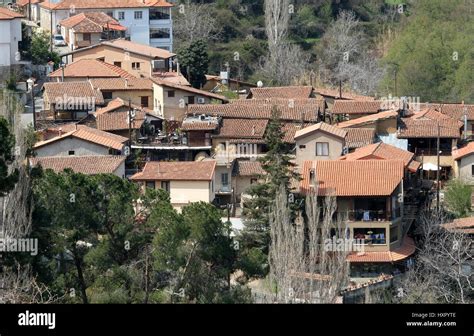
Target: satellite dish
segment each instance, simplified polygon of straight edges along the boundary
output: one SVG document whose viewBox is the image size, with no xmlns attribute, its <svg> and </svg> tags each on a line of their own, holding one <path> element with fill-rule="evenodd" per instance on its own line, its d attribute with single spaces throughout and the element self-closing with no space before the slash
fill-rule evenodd
<svg viewBox="0 0 474 336">
<path fill-rule="evenodd" d="M 258 81 L 257 83 L 257 87 L 259 87 L 259 88 L 263 87 L 263 82 L 262 81 Z"/>
</svg>

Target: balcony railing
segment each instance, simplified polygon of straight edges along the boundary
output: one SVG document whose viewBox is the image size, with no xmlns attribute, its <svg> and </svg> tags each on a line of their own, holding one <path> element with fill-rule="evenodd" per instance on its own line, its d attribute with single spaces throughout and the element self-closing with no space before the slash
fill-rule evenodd
<svg viewBox="0 0 474 336">
<path fill-rule="evenodd" d="M 397 208 L 392 211 L 388 211 L 380 209 L 381 210 L 366 210 L 368 209 L 351 210 L 344 212 L 339 212 L 339 214 L 342 218 L 346 218 L 350 221 L 363 221 L 370 222 L 391 221 L 401 217 L 401 208 Z"/>
</svg>

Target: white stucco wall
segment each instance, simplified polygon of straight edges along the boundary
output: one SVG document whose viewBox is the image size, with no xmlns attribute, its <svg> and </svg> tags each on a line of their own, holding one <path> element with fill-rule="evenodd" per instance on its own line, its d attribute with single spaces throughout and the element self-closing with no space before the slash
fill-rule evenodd
<svg viewBox="0 0 474 336">
<path fill-rule="evenodd" d="M 75 156 L 96 155 L 108 155 L 109 153 L 108 148 L 86 141 L 75 138 L 70 137 L 52 143 L 39 148 L 34 150 L 38 157 L 51 156 L 69 156 L 68 151 L 75 151 Z"/>
</svg>

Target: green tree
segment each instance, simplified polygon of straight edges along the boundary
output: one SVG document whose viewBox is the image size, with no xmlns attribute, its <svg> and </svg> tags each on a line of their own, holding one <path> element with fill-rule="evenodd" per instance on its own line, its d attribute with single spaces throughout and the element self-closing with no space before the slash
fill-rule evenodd
<svg viewBox="0 0 474 336">
<path fill-rule="evenodd" d="M 448 210 L 452 213 L 458 218 L 465 217 L 470 213 L 471 209 L 471 203 L 472 187 L 468 184 L 459 179 L 454 179 L 449 181 L 446 187 L 445 196 L 445 200 Z"/>
<path fill-rule="evenodd" d="M 57 67 L 60 62 L 60 58 L 58 54 L 50 49 L 51 45 L 50 35 L 43 31 L 41 32 L 35 32 L 31 39 L 30 49 L 29 52 L 29 56 L 33 64 L 45 64 L 50 61 L 53 61 Z"/>
<path fill-rule="evenodd" d="M 8 164 L 14 159 L 14 154 L 13 150 L 15 145 L 15 137 L 12 133 L 9 124 L 5 118 L 0 116 L 0 197 L 3 196 L 10 191 L 18 180 L 19 171 L 16 169 L 11 172 L 9 172 Z"/>
<path fill-rule="evenodd" d="M 207 43 L 203 40 L 197 40 L 189 45 L 185 46 L 178 50 L 178 56 L 180 64 L 181 70 L 193 87 L 197 88 L 201 88 L 206 81 L 205 74 L 207 74 L 209 65 L 209 58 L 207 50 Z"/>
<path fill-rule="evenodd" d="M 269 270 L 264 264 L 259 267 L 254 262 L 266 259 L 270 242 L 269 223 L 269 213 L 275 197 L 277 190 L 283 185 L 288 195 L 290 190 L 290 180 L 298 178 L 298 174 L 294 171 L 290 155 L 291 147 L 283 141 L 284 133 L 281 126 L 279 110 L 275 107 L 272 108 L 272 117 L 268 125 L 265 136 L 265 140 L 268 150 L 264 157 L 259 160 L 266 175 L 260 177 L 263 182 L 252 185 L 247 191 L 251 198 L 245 202 L 243 211 L 244 227 L 239 237 L 241 247 L 240 251 L 241 265 L 247 265 L 246 269 L 242 269 L 249 276 L 260 276 Z M 258 271 L 252 275 L 251 269 Z"/>
</svg>

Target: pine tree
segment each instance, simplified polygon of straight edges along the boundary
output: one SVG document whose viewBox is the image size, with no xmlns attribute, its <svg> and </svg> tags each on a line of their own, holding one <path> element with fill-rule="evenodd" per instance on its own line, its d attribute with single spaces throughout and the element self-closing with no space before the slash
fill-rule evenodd
<svg viewBox="0 0 474 336">
<path fill-rule="evenodd" d="M 11 132 L 7 120 L 0 116 L 0 197 L 3 196 L 11 190 L 14 186 L 18 179 L 19 171 L 15 170 L 9 174 L 8 167 L 8 163 L 13 161 L 14 157 L 13 152 L 13 148 L 15 144 L 15 137 Z"/>
<path fill-rule="evenodd" d="M 251 198 L 245 202 L 243 211 L 244 227 L 239 237 L 241 265 L 244 272 L 249 276 L 265 276 L 268 271 L 266 262 L 270 243 L 269 222 L 269 215 L 270 209 L 275 199 L 276 193 L 282 184 L 289 195 L 291 180 L 297 178 L 298 175 L 294 171 L 290 155 L 291 147 L 283 141 L 284 135 L 280 119 L 280 112 L 277 107 L 272 107 L 272 116 L 267 128 L 265 139 L 268 149 L 266 155 L 259 160 L 266 175 L 260 177 L 263 182 L 252 185 L 247 191 Z"/>
</svg>

